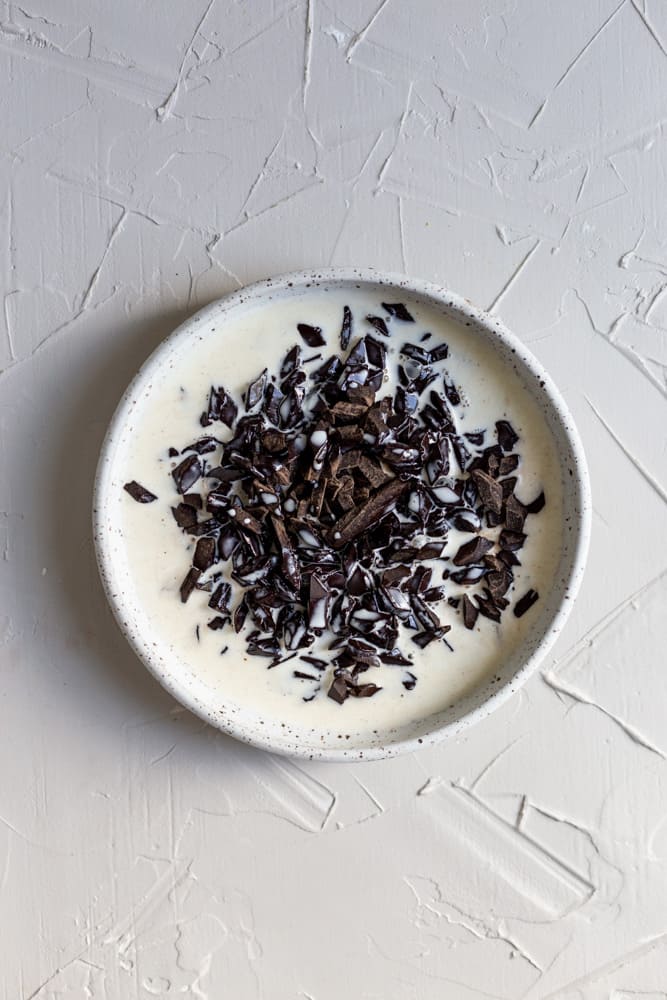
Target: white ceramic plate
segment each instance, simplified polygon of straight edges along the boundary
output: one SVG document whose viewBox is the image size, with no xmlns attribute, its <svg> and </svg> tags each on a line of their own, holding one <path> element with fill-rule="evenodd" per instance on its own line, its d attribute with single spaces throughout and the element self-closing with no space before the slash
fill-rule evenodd
<svg viewBox="0 0 667 1000">
<path fill-rule="evenodd" d="M 444 288 L 401 276 L 347 268 L 333 268 L 285 275 L 254 284 L 203 309 L 169 336 L 143 365 L 122 398 L 106 435 L 96 476 L 93 525 L 98 562 L 105 591 L 119 625 L 138 656 L 166 689 L 197 715 L 236 738 L 279 753 L 337 761 L 379 758 L 417 749 L 457 734 L 502 704 L 528 678 L 554 642 L 572 606 L 583 573 L 589 540 L 591 503 L 586 465 L 582 447 L 571 417 L 556 387 L 532 355 L 500 322 Z M 471 335 L 485 339 L 518 371 L 527 392 L 531 393 L 547 417 L 559 451 L 564 498 L 564 520 L 559 571 L 548 594 L 542 599 L 523 642 L 506 661 L 498 664 L 492 679 L 442 712 L 396 730 L 381 732 L 372 737 L 351 734 L 342 747 L 332 732 L 307 739 L 286 735 L 278 720 L 260 719 L 255 713 L 227 710 L 223 692 L 211 688 L 202 678 L 162 652 L 145 625 L 139 627 L 140 616 L 126 585 L 122 534 L 114 524 L 118 479 L 114 472 L 115 459 L 133 408 L 148 390 L 160 367 L 175 363 L 188 344 L 200 339 L 212 321 L 219 327 L 231 312 L 270 299 L 293 295 L 306 286 L 337 287 L 362 283 L 381 290 L 385 298 L 388 285 L 410 294 L 468 326 Z"/>
</svg>

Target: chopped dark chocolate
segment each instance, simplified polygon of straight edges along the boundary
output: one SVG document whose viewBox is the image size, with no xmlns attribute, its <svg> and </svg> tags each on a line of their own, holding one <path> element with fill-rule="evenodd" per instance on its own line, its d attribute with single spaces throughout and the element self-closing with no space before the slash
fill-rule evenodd
<svg viewBox="0 0 667 1000">
<path fill-rule="evenodd" d="M 508 605 L 527 515 L 544 507 L 544 494 L 525 506 L 516 497 L 520 456 L 512 451 L 519 438 L 507 420 L 496 421 L 497 442 L 484 446 L 488 434 L 482 427 L 462 433 L 457 426 L 462 393 L 442 365 L 449 355 L 448 344 L 416 329 L 415 338 L 400 345 L 397 388 L 387 395 L 387 339 L 400 323 L 415 323 L 403 303 L 381 303 L 386 318 L 370 313 L 365 320 L 374 330 L 352 341 L 353 311 L 345 305 L 339 337 L 342 356 L 317 354 L 304 360 L 297 344 L 286 353 L 278 372 L 263 371 L 246 389 L 243 416 L 224 388 L 211 386 L 202 426 L 221 420 L 232 432 L 227 442 L 210 433 L 185 446 L 171 476 L 181 499 L 172 508 L 174 519 L 193 545 L 192 564 L 179 590 L 184 603 L 195 590 L 205 591 L 214 616 L 206 624 L 212 630 L 232 629 L 243 634 L 248 655 L 265 658 L 269 670 L 298 656 L 304 667 L 291 670 L 293 678 L 316 684 L 303 700 L 327 696 L 341 704 L 349 698 L 369 698 L 382 690 L 382 682 L 368 679 L 377 670 L 404 667 L 402 687 L 411 692 L 417 681 L 417 667 L 401 648 L 408 638 L 419 648 L 446 641 L 451 626 L 440 618 L 461 616 L 463 628 L 475 629 L 479 614 L 497 623 Z M 325 347 L 326 339 L 320 327 L 300 323 L 297 331 L 309 348 Z M 151 502 L 157 498 L 134 481 L 125 487 L 138 502 Z M 538 598 L 531 590 L 513 606 L 519 618 Z M 447 547 L 451 530 L 467 533 L 468 541 Z"/>
<path fill-rule="evenodd" d="M 496 422 L 496 432 L 498 441 L 504 452 L 511 452 L 518 441 L 519 437 L 514 430 L 510 423 L 506 420 L 500 420 Z"/>
<path fill-rule="evenodd" d="M 366 319 L 383 337 L 389 337 L 389 330 L 385 321 L 380 317 L 372 315 L 367 315 Z"/>
<path fill-rule="evenodd" d="M 499 515 L 502 509 L 503 497 L 502 485 L 495 479 L 480 469 L 476 469 L 470 474 L 476 486 L 482 503 L 487 510 Z"/>
<path fill-rule="evenodd" d="M 532 502 L 525 506 L 525 509 L 528 514 L 537 514 L 545 507 L 545 497 L 544 492 L 541 492 Z"/>
<path fill-rule="evenodd" d="M 203 468 L 197 454 L 191 454 L 178 465 L 172 472 L 172 476 L 176 485 L 177 491 L 182 494 L 187 493 L 191 488 L 200 478 L 202 474 Z"/>
<path fill-rule="evenodd" d="M 405 305 L 401 303 L 386 303 L 381 303 L 383 309 L 391 316 L 405 322 L 415 322 L 414 318 L 409 312 Z"/>
<path fill-rule="evenodd" d="M 188 599 L 196 587 L 198 581 L 201 574 L 199 569 L 192 567 L 188 572 L 180 587 L 180 595 L 182 603 L 186 603 Z"/>
<path fill-rule="evenodd" d="M 466 629 L 471 630 L 475 627 L 479 612 L 477 608 L 470 599 L 467 594 L 464 594 L 461 603 L 464 625 Z"/>
<path fill-rule="evenodd" d="M 463 544 L 458 550 L 453 559 L 453 563 L 457 566 L 468 566 L 479 562 L 483 556 L 493 548 L 493 541 L 480 535 L 478 535 L 470 541 Z"/>
<path fill-rule="evenodd" d="M 144 504 L 153 502 L 157 500 L 157 496 L 134 480 L 125 484 L 123 488 L 136 502 Z"/>
<path fill-rule="evenodd" d="M 538 592 L 531 588 L 517 601 L 514 607 L 514 615 L 518 618 L 522 617 L 536 602 L 539 598 Z"/>
<path fill-rule="evenodd" d="M 296 325 L 299 333 L 302 337 L 309 347 L 316 347 L 323 346 L 327 343 L 322 332 L 321 328 L 312 326 L 308 324 L 300 323 Z"/>
</svg>

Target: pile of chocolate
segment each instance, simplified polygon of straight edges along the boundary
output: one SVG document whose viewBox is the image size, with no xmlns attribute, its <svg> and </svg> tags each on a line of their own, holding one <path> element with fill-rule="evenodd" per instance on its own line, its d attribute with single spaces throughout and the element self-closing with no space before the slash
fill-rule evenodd
<svg viewBox="0 0 667 1000">
<path fill-rule="evenodd" d="M 242 412 L 224 388 L 213 385 L 200 423 L 207 428 L 224 423 L 232 434 L 224 441 L 209 433 L 171 456 L 184 455 L 172 474 L 181 501 L 172 510 L 178 526 L 196 541 L 191 567 L 180 588 L 184 603 L 196 589 L 210 592 L 208 628 L 243 630 L 248 654 L 269 658 L 268 667 L 299 657 L 295 678 L 316 683 L 304 699 L 310 701 L 324 684 L 333 700 L 372 696 L 381 688 L 368 678 L 383 663 L 401 668 L 406 691 L 417 684 L 407 642 L 423 647 L 445 638 L 452 627 L 440 616 L 460 614 L 466 629 L 475 628 L 479 614 L 497 623 L 508 606 L 514 568 L 525 539 L 525 519 L 545 506 L 543 493 L 526 507 L 515 496 L 518 438 L 508 421 L 498 420 L 492 443 L 484 430 L 459 435 L 454 415 L 462 400 L 444 365 L 449 353 L 445 342 L 429 347 L 430 333 L 400 346 L 394 395 L 381 394 L 388 377 L 386 340 L 414 319 L 402 303 L 382 303 L 385 316 L 369 315 L 362 322 L 362 335 L 352 340 L 354 321 L 349 307 L 344 307 L 339 353 L 306 357 L 298 345 L 288 351 L 277 375 L 264 370 L 245 392 Z M 299 323 L 298 332 L 309 349 L 326 346 L 320 328 Z M 471 535 L 451 557 L 443 556 L 450 528 Z M 513 606 L 519 617 L 538 599 L 531 589 Z M 141 503 L 155 497 L 134 481 L 125 487 Z M 308 651 L 319 638 L 324 637 L 326 653 Z"/>
</svg>

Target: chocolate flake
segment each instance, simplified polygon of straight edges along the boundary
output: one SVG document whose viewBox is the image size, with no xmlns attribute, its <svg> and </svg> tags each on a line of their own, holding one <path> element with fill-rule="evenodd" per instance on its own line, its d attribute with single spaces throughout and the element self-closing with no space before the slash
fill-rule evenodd
<svg viewBox="0 0 667 1000">
<path fill-rule="evenodd" d="M 496 432 L 498 441 L 504 452 L 511 452 L 518 441 L 519 437 L 514 430 L 511 424 L 506 420 L 500 420 L 496 422 Z"/>
<path fill-rule="evenodd" d="M 414 318 L 409 312 L 404 304 L 400 303 L 385 303 L 381 303 L 383 309 L 391 316 L 405 322 L 415 322 Z"/>
<path fill-rule="evenodd" d="M 134 480 L 125 484 L 123 488 L 136 502 L 144 504 L 153 502 L 157 500 L 157 496 Z"/>
<path fill-rule="evenodd" d="M 340 334 L 340 343 L 342 351 L 346 351 L 348 348 L 351 336 L 352 322 L 352 314 L 350 309 L 346 304 L 343 309 L 343 319 Z"/>
<path fill-rule="evenodd" d="M 316 347 L 323 346 L 327 343 L 322 332 L 321 328 L 312 326 L 308 324 L 300 323 L 297 326 L 298 331 L 309 347 Z"/>
<path fill-rule="evenodd" d="M 192 454 L 182 461 L 172 472 L 172 476 L 176 485 L 177 491 L 182 494 L 186 494 L 200 478 L 202 474 L 203 468 L 197 454 Z"/>
<path fill-rule="evenodd" d="M 464 594 L 461 603 L 464 625 L 466 629 L 471 630 L 475 627 L 479 612 L 466 593 Z"/>
<path fill-rule="evenodd" d="M 521 618 L 536 602 L 539 598 L 538 592 L 533 589 L 529 589 L 516 603 L 514 609 L 514 614 L 517 618 Z"/>
<path fill-rule="evenodd" d="M 479 535 L 460 546 L 452 562 L 457 566 L 468 566 L 479 562 L 483 556 L 493 548 L 493 543 L 491 540 Z"/>
<path fill-rule="evenodd" d="M 188 572 L 180 587 L 180 595 L 182 603 L 186 603 L 195 588 L 201 574 L 199 570 L 193 567 Z"/>
<path fill-rule="evenodd" d="M 372 315 L 367 315 L 366 319 L 377 331 L 381 335 L 385 337 L 390 337 L 389 330 L 384 320 L 380 317 Z"/>
</svg>

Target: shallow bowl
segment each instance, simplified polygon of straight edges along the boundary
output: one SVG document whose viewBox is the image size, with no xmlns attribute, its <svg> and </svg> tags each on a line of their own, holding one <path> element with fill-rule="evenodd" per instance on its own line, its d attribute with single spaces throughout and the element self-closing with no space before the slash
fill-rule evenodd
<svg viewBox="0 0 667 1000">
<path fill-rule="evenodd" d="M 591 503 L 587 469 L 579 436 L 561 395 L 541 365 L 499 321 L 443 287 L 398 275 L 348 268 L 331 268 L 284 275 L 253 284 L 201 310 L 172 333 L 147 359 L 124 394 L 113 417 L 103 444 L 95 481 L 93 527 L 98 564 L 106 594 L 120 628 L 143 663 L 175 698 L 203 719 L 240 740 L 282 754 L 336 761 L 380 758 L 414 750 L 458 734 L 504 703 L 528 678 L 551 647 L 567 619 L 583 575 L 590 531 Z M 114 523 L 114 499 L 120 487 L 114 468 L 115 455 L 127 429 L 130 415 L 149 388 L 158 369 L 173 362 L 188 344 L 202 338 L 212 321 L 219 326 L 231 312 L 258 303 L 294 295 L 308 287 L 339 287 L 343 285 L 366 286 L 381 289 L 385 298 L 388 287 L 422 301 L 469 328 L 470 335 L 489 340 L 505 361 L 517 371 L 526 390 L 538 402 L 552 430 L 560 460 L 564 518 L 559 570 L 520 644 L 505 661 L 496 665 L 494 676 L 443 711 L 393 731 L 381 732 L 373 738 L 352 733 L 342 746 L 331 739 L 296 739 L 275 721 L 260 719 L 253 712 L 227 711 L 222 697 L 194 673 L 183 669 L 177 658 L 168 656 L 141 622 L 139 609 L 133 605 L 132 588 L 126 585 L 122 534 Z"/>
</svg>

